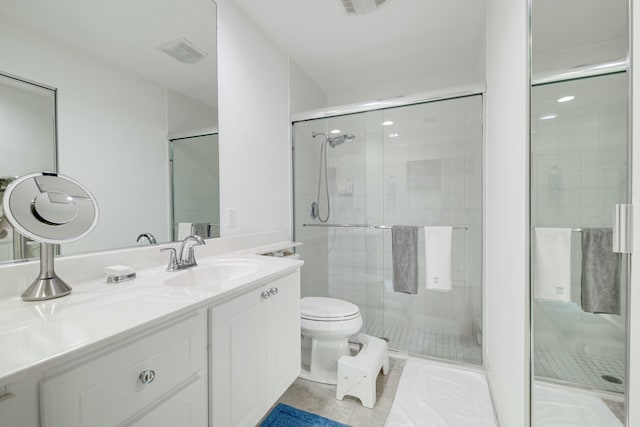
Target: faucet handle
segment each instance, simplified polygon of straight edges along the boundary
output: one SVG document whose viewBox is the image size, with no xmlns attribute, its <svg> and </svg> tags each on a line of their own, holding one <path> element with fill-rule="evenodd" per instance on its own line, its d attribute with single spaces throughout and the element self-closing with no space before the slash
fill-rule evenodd
<svg viewBox="0 0 640 427">
<path fill-rule="evenodd" d="M 178 270 L 178 265 L 176 249 L 174 248 L 163 248 L 160 252 L 170 251 L 170 255 L 169 262 L 167 266 L 166 271 L 174 271 Z"/>
</svg>

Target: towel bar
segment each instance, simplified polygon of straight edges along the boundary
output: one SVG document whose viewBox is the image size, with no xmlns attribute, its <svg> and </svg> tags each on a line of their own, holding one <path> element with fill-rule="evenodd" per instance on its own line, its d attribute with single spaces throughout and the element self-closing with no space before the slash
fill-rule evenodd
<svg viewBox="0 0 640 427">
<path fill-rule="evenodd" d="M 363 228 L 386 229 L 391 229 L 393 226 L 385 225 L 381 225 L 359 224 L 331 224 L 313 223 L 311 224 L 303 224 L 302 227 L 326 227 L 349 228 Z M 468 230 L 468 227 L 464 226 L 454 226 L 453 229 L 456 230 Z M 417 225 L 412 227 L 423 228 L 427 226 L 419 226 Z"/>
<path fill-rule="evenodd" d="M 582 228 L 571 228 L 571 231 L 574 232 L 582 232 Z M 532 227 L 531 230 L 532 231 L 536 229 L 537 228 L 548 228 L 546 227 Z M 556 227 L 559 228 L 563 228 L 561 227 Z M 550 226 L 549 228 L 551 228 Z"/>
</svg>

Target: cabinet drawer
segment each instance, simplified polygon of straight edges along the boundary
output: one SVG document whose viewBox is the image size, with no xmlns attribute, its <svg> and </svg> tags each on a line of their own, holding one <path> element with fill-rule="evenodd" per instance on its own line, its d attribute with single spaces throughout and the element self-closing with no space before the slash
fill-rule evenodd
<svg viewBox="0 0 640 427">
<path fill-rule="evenodd" d="M 199 314 L 127 344 L 71 370 L 49 376 L 46 372 L 41 389 L 43 427 L 114 426 L 133 416 L 152 403 L 183 384 L 199 371 L 204 375 L 206 363 L 206 314 Z M 148 380 L 152 378 L 151 370 L 156 376 L 145 385 L 141 379 L 141 374 L 146 371 Z"/>
</svg>

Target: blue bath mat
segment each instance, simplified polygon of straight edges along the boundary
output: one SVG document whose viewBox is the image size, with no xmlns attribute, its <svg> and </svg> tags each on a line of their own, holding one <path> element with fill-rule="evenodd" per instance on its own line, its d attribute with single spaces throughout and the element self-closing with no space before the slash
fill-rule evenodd
<svg viewBox="0 0 640 427">
<path fill-rule="evenodd" d="M 272 410 L 265 420 L 261 423 L 260 427 L 349 427 L 349 426 L 296 408 L 280 403 Z"/>
</svg>

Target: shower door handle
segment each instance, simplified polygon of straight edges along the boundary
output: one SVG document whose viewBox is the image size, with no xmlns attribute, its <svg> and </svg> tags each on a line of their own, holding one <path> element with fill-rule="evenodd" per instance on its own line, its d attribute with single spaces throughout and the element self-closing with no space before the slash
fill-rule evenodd
<svg viewBox="0 0 640 427">
<path fill-rule="evenodd" d="M 629 204 L 616 204 L 614 207 L 613 234 L 613 252 L 631 254 L 633 249 L 632 245 L 633 239 L 633 205 Z"/>
</svg>

